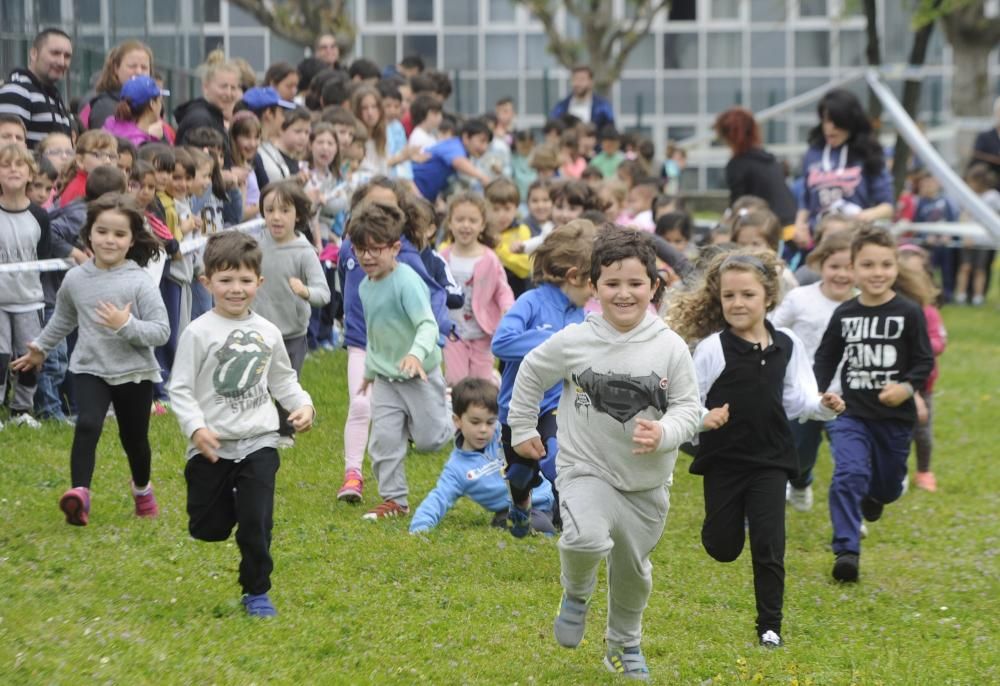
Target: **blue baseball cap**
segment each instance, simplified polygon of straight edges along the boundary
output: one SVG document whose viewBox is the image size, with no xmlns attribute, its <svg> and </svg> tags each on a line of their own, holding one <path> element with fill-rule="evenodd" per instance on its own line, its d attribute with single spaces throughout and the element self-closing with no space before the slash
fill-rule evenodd
<svg viewBox="0 0 1000 686">
<path fill-rule="evenodd" d="M 144 105 L 156 97 L 171 95 L 169 91 L 160 89 L 153 78 L 147 75 L 136 75 L 131 78 L 122 86 L 120 94 L 121 99 L 128 101 L 133 107 L 138 107 Z"/>
<path fill-rule="evenodd" d="M 251 111 L 258 113 L 268 108 L 277 106 L 286 109 L 294 109 L 298 106 L 293 102 L 281 99 L 277 91 L 271 87 L 255 87 L 247 90 L 243 95 L 242 100 Z"/>
</svg>

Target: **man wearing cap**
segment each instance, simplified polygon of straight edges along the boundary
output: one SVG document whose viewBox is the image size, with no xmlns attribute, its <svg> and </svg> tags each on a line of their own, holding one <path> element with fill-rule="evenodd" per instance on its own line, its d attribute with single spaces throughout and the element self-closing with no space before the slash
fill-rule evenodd
<svg viewBox="0 0 1000 686">
<path fill-rule="evenodd" d="M 24 122 L 28 147 L 33 150 L 43 138 L 51 133 L 71 134 L 71 118 L 58 89 L 58 84 L 65 76 L 71 61 L 73 49 L 69 35 L 58 29 L 42 30 L 35 38 L 29 53 L 29 64 L 27 69 L 18 68 L 11 72 L 5 85 L 0 88 L 0 113 L 18 116 Z"/>
<path fill-rule="evenodd" d="M 120 90 L 120 100 L 113 116 L 106 118 L 103 128 L 117 137 L 126 138 L 137 147 L 145 143 L 163 141 L 165 137 L 164 126 L 162 119 L 163 102 L 162 97 L 170 95 L 169 91 L 160 89 L 155 80 L 148 75 L 137 75 L 125 82 Z"/>
</svg>

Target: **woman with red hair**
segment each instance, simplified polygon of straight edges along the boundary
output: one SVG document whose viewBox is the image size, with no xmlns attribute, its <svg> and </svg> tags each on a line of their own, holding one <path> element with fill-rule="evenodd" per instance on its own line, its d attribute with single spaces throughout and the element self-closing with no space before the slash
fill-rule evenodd
<svg viewBox="0 0 1000 686">
<path fill-rule="evenodd" d="M 731 148 L 732 156 L 725 169 L 726 182 L 730 192 L 730 205 L 743 195 L 757 196 L 765 200 L 784 226 L 794 225 L 796 210 L 795 200 L 785 180 L 784 169 L 773 155 L 763 150 L 760 129 L 751 112 L 745 108 L 733 107 L 719 114 L 715 120 L 714 129 L 719 138 Z"/>
</svg>

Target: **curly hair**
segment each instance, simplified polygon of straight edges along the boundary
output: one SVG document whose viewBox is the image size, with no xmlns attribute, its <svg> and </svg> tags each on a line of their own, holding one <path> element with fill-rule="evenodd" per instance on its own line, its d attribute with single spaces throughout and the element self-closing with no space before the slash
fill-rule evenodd
<svg viewBox="0 0 1000 686">
<path fill-rule="evenodd" d="M 768 312 L 778 304 L 780 292 L 780 272 L 782 268 L 775 255 L 767 251 L 736 250 L 723 252 L 714 257 L 705 272 L 700 283 L 690 291 L 681 294 L 672 302 L 667 318 L 668 324 L 685 340 L 692 343 L 724 329 L 728 326 L 723 314 L 721 303 L 721 278 L 723 273 L 734 270 L 753 273 L 764 287 Z"/>
<path fill-rule="evenodd" d="M 714 123 L 714 129 L 717 135 L 731 147 L 735 158 L 761 146 L 761 134 L 760 129 L 751 112 L 743 107 L 733 107 L 719 114 Z"/>
</svg>

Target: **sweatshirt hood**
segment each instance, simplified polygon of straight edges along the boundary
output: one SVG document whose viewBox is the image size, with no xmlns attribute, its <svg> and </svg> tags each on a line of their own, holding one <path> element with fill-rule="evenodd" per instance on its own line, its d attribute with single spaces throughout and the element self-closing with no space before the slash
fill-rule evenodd
<svg viewBox="0 0 1000 686">
<path fill-rule="evenodd" d="M 206 112 L 214 118 L 223 119 L 222 111 L 218 107 L 201 97 L 199 97 L 179 105 L 175 110 L 175 119 L 179 122 L 194 111 L 202 110 Z"/>
<path fill-rule="evenodd" d="M 631 342 L 644 342 L 650 340 L 667 328 L 666 324 L 659 318 L 647 311 L 644 317 L 634 328 L 627 332 L 620 332 L 599 313 L 589 313 L 584 323 L 591 327 L 595 336 L 602 341 L 619 344 Z"/>
</svg>

